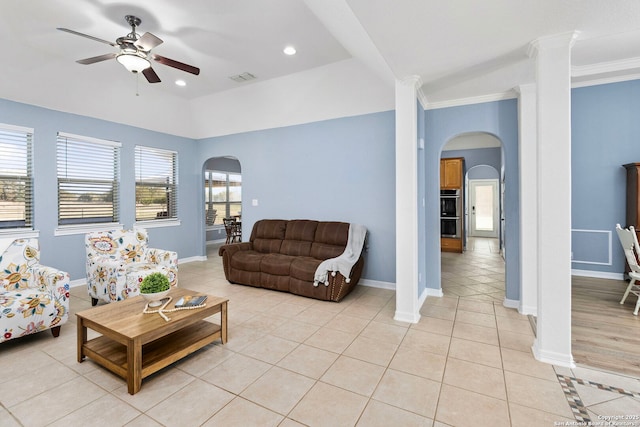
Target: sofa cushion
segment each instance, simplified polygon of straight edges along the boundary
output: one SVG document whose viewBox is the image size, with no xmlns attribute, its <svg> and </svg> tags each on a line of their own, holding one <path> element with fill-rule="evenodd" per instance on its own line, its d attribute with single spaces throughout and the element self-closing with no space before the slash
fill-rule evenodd
<svg viewBox="0 0 640 427">
<path fill-rule="evenodd" d="M 286 220 L 275 220 L 270 219 L 266 220 L 260 220 L 255 223 L 250 237 L 250 241 L 252 241 L 259 238 L 264 239 L 274 239 L 281 240 L 285 238 L 285 234 L 286 230 L 287 222 Z"/>
<path fill-rule="evenodd" d="M 260 272 L 261 266 L 261 262 L 265 255 L 265 254 L 254 251 L 240 251 L 232 255 L 230 262 L 231 267 L 235 269 L 247 271 Z"/>
<path fill-rule="evenodd" d="M 278 239 L 266 239 L 258 238 L 252 241 L 253 249 L 258 252 L 263 254 L 274 253 L 279 253 L 282 245 L 282 240 Z"/>
<path fill-rule="evenodd" d="M 255 223 L 250 238 L 254 250 L 261 253 L 279 253 L 281 247 L 282 241 L 285 237 L 286 227 L 287 221 L 283 220 L 260 220 Z"/>
<path fill-rule="evenodd" d="M 337 245 L 343 248 L 347 245 L 350 224 L 342 222 L 319 222 L 316 231 L 314 239 L 315 242 L 323 243 L 331 245 Z"/>
<path fill-rule="evenodd" d="M 340 222 L 319 222 L 316 231 L 315 237 L 311 247 L 310 256 L 319 260 L 323 260 L 340 256 L 344 251 L 348 240 L 349 224 Z"/>
<path fill-rule="evenodd" d="M 287 255 L 298 256 L 310 256 L 311 245 L 315 236 L 318 221 L 306 220 L 293 220 L 288 222 L 286 229 L 285 238 L 280 249 L 280 253 Z"/>
<path fill-rule="evenodd" d="M 294 256 L 273 253 L 264 255 L 262 259 L 260 264 L 261 272 L 274 275 L 284 276 L 288 276 L 290 273 L 290 267 L 291 263 L 295 260 Z"/>
<path fill-rule="evenodd" d="M 290 269 L 290 276 L 307 282 L 313 282 L 316 270 L 322 261 L 311 257 L 296 257 L 291 264 Z"/>
</svg>

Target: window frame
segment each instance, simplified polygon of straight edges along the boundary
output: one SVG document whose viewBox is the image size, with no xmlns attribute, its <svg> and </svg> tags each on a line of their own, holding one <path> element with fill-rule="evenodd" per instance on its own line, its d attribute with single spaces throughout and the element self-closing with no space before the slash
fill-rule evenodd
<svg viewBox="0 0 640 427">
<path fill-rule="evenodd" d="M 230 175 L 236 175 L 240 177 L 240 189 L 242 189 L 242 172 L 225 171 L 216 169 L 206 169 L 204 182 L 205 190 L 205 227 L 210 230 L 224 227 L 222 222 L 211 225 L 206 225 L 206 214 L 208 207 L 208 203 L 212 203 L 214 207 L 223 204 L 225 213 L 221 214 L 219 208 L 216 214 L 216 219 L 222 221 L 222 218 L 228 218 L 231 214 L 231 205 L 240 204 L 240 213 L 242 210 L 242 194 L 239 200 L 230 200 L 231 187 L 230 182 Z M 225 201 L 213 201 L 213 185 L 207 185 L 208 182 L 213 184 L 213 173 L 225 175 L 226 188 Z"/>
<path fill-rule="evenodd" d="M 162 227 L 180 225 L 181 223 L 179 216 L 179 173 L 178 168 L 179 166 L 178 151 L 144 145 L 136 145 L 134 148 L 134 172 L 135 176 L 134 209 L 135 225 L 143 226 L 147 228 Z M 166 208 L 167 216 L 157 216 L 157 212 L 155 218 L 139 218 L 138 197 L 138 191 L 140 186 L 155 188 L 164 187 L 167 194 L 167 200 L 171 194 L 171 202 L 166 202 Z M 164 176 L 165 182 L 164 183 L 150 181 L 145 175 L 145 171 L 141 169 L 142 160 L 146 160 L 142 156 L 157 156 L 159 155 L 163 156 L 170 155 L 172 165 L 168 166 L 171 172 L 171 176 L 167 175 Z M 165 181 L 169 179 L 169 184 Z M 166 188 L 170 186 L 170 190 Z"/>
<path fill-rule="evenodd" d="M 54 234 L 58 235 L 81 234 L 90 231 L 108 230 L 116 228 L 122 228 L 120 221 L 120 171 L 121 149 L 122 144 L 118 142 L 64 132 L 58 132 L 56 142 L 56 171 L 58 207 L 57 218 L 58 224 Z M 97 190 L 110 183 L 111 187 L 111 221 L 91 221 L 91 218 L 100 218 L 91 216 L 82 220 L 61 218 L 61 183 L 63 187 L 81 183 L 88 184 L 94 183 Z M 82 151 L 90 148 L 97 149 L 104 149 L 104 154 L 113 158 L 113 176 L 109 179 L 97 179 L 89 174 L 89 170 L 97 170 L 98 165 L 94 165 L 92 169 L 69 162 L 69 152 L 78 154 Z M 70 177 L 70 167 L 72 170 L 71 175 L 83 175 Z M 62 152 L 67 158 L 61 159 Z M 87 161 L 87 156 L 82 158 Z"/>
<path fill-rule="evenodd" d="M 5 175 L 0 174 L 0 180 L 5 181 L 15 181 L 18 185 L 20 181 L 24 181 L 24 186 L 23 195 L 20 201 L 24 206 L 23 213 L 25 219 L 11 219 L 6 222 L 20 223 L 14 226 L 0 227 L 0 236 L 4 237 L 15 236 L 31 237 L 38 234 L 34 229 L 34 180 L 33 169 L 34 129 L 26 127 L 0 123 L 0 143 L 11 144 L 16 148 L 9 148 L 15 155 L 7 157 L 6 164 L 4 161 L 0 162 L 8 168 L 23 171 L 24 169 L 24 174 L 18 173 L 8 173 Z M 9 159 L 15 159 L 20 157 L 24 158 L 24 163 L 13 162 Z"/>
</svg>

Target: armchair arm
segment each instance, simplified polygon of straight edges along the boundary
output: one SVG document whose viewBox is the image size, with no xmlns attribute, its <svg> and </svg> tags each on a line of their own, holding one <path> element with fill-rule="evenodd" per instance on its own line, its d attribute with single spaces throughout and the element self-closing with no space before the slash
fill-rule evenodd
<svg viewBox="0 0 640 427">
<path fill-rule="evenodd" d="M 126 280 L 126 267 L 123 261 L 107 257 L 92 257 L 87 259 L 86 271 L 87 275 L 87 284 L 90 286 L 99 283 L 105 285 L 109 283 L 116 283 L 116 286 L 121 287 L 125 286 Z"/>
<path fill-rule="evenodd" d="M 146 258 L 149 263 L 165 266 L 172 268 L 176 268 L 178 264 L 178 257 L 177 252 L 173 251 L 154 248 L 147 248 L 146 253 Z"/>
<path fill-rule="evenodd" d="M 65 301 L 69 299 L 70 279 L 69 273 L 50 267 L 38 264 L 32 266 L 32 273 L 30 286 L 35 287 L 42 291 L 51 293 L 57 301 Z"/>
<path fill-rule="evenodd" d="M 166 267 L 170 270 L 168 276 L 171 286 L 178 286 L 178 257 L 177 252 L 173 251 L 154 248 L 147 248 L 146 253 L 146 258 L 148 262 L 154 264 Z"/>
</svg>

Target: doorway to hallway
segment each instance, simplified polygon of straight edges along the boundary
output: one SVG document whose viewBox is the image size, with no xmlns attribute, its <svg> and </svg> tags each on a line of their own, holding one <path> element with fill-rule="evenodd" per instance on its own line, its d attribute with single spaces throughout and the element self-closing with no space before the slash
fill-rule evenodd
<svg viewBox="0 0 640 427">
<path fill-rule="evenodd" d="M 497 238 L 486 238 L 470 237 L 467 242 L 466 252 L 462 253 L 441 253 L 442 269 L 442 289 L 445 296 L 467 297 L 479 300 L 503 302 L 505 297 L 505 263 L 500 253 L 500 246 Z"/>
</svg>

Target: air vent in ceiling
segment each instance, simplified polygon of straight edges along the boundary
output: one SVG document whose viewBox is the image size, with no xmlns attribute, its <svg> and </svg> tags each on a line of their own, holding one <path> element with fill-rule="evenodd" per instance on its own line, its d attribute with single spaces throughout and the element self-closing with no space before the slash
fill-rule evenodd
<svg viewBox="0 0 640 427">
<path fill-rule="evenodd" d="M 256 78 L 256 76 L 248 72 L 244 72 L 244 73 L 238 75 L 230 76 L 229 78 L 237 82 L 241 83 L 246 81 L 251 80 Z"/>
</svg>

